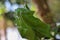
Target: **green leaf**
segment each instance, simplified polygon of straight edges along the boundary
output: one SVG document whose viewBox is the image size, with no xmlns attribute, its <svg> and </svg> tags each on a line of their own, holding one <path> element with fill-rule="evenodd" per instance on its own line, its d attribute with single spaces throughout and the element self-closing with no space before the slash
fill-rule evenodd
<svg viewBox="0 0 60 40">
<path fill-rule="evenodd" d="M 42 22 L 42 21 L 37 18 L 36 19 L 33 15 L 34 13 L 34 11 L 29 10 L 22 8 L 16 10 L 16 15 L 14 15 L 19 17 L 15 19 L 17 19 L 15 22 L 15 24 L 16 22 L 19 27 L 19 29 L 23 37 L 25 37 L 29 39 L 32 40 L 38 40 L 36 39 L 35 38 L 34 36 L 36 36 L 36 38 L 39 37 L 39 38 L 44 37 L 51 37 L 50 30 L 50 25 L 47 24 Z M 18 22 L 17 23 L 17 21 L 18 21 Z M 32 39 L 30 39 L 30 38 L 31 38 Z"/>
</svg>

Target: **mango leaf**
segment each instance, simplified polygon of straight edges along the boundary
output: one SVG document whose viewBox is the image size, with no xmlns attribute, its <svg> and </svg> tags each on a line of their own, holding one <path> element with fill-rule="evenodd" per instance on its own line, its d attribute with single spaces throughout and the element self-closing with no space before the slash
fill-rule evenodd
<svg viewBox="0 0 60 40">
<path fill-rule="evenodd" d="M 39 37 L 37 38 L 46 37 L 51 37 L 50 30 L 50 25 L 47 24 L 42 22 L 42 21 L 37 18 L 36 19 L 33 15 L 34 13 L 35 12 L 27 9 L 21 8 L 20 8 L 16 10 L 15 15 L 16 16 L 15 19 L 16 17 L 15 23 L 17 24 L 18 28 L 21 33 L 23 37 L 28 38 L 30 40 L 38 40 L 36 38 Z M 37 37 L 35 37 L 35 36 L 36 36 Z"/>
</svg>

